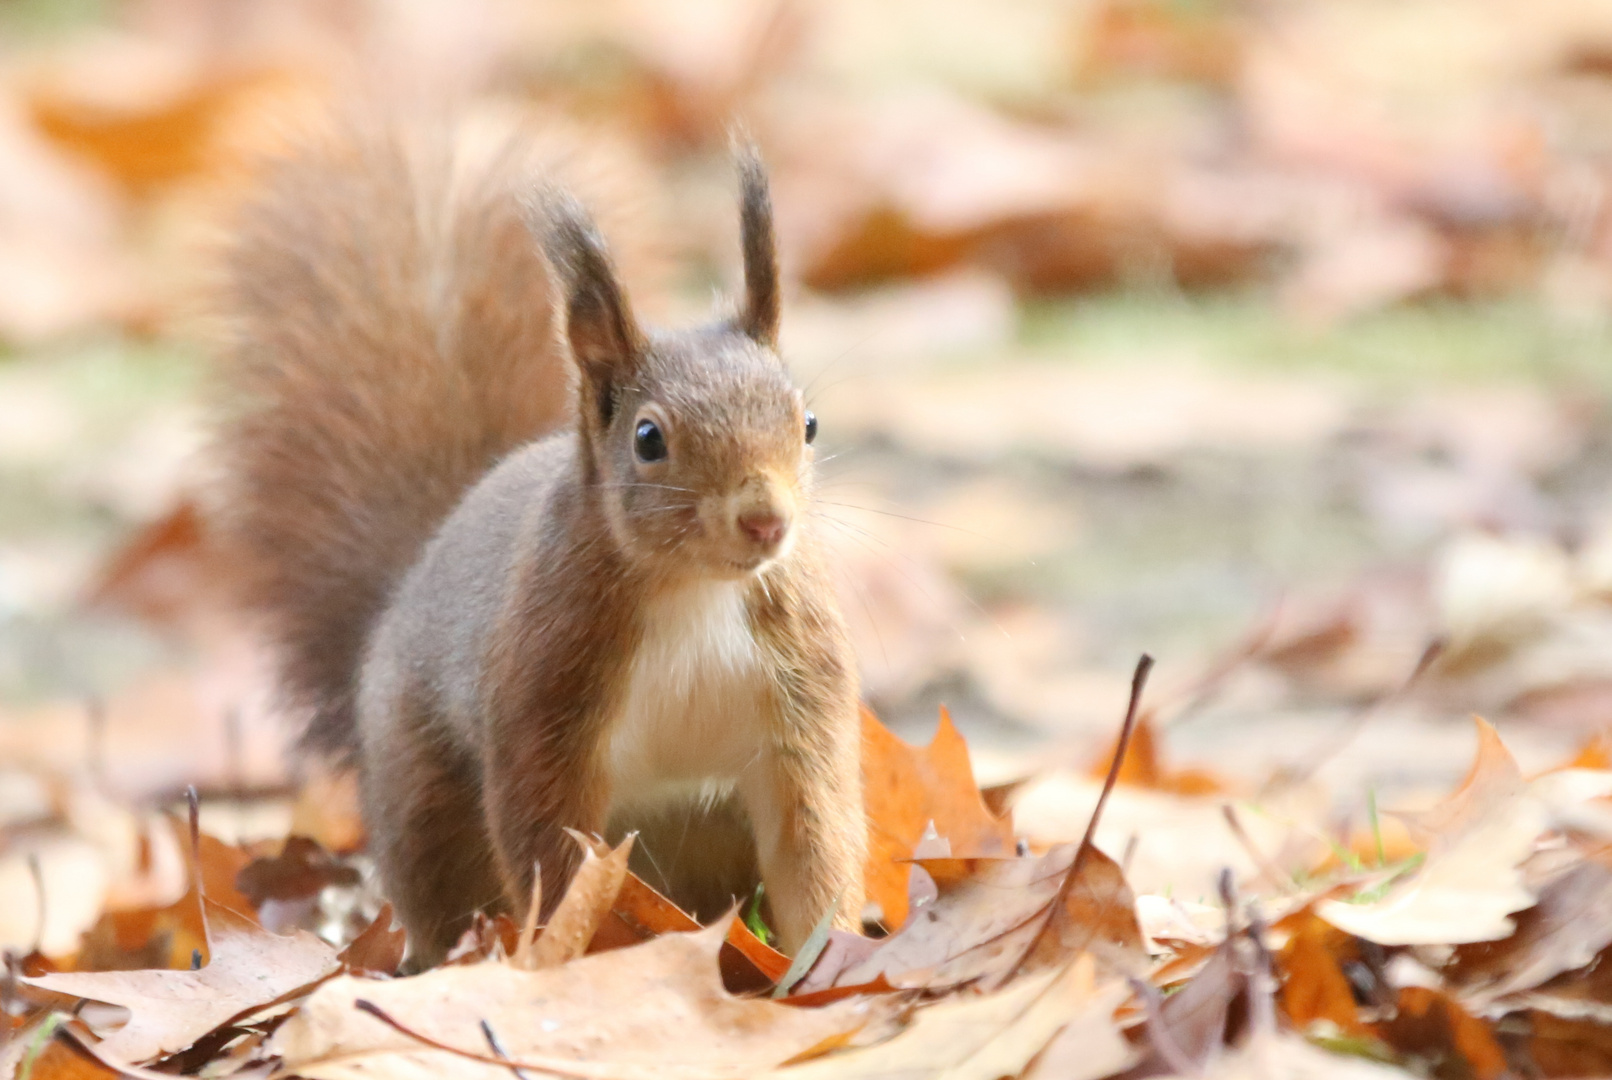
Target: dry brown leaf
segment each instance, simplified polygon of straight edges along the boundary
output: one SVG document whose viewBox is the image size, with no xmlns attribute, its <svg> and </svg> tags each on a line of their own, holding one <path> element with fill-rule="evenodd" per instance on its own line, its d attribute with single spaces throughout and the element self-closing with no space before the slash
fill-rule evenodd
<svg viewBox="0 0 1612 1080">
<path fill-rule="evenodd" d="M 235 885 L 254 911 L 270 900 L 298 900 L 312 898 L 329 885 L 357 885 L 361 877 L 357 869 L 337 861 L 318 842 L 304 836 L 292 835 L 287 838 L 278 855 L 255 858 L 238 872 Z"/>
<path fill-rule="evenodd" d="M 1354 939 L 1319 919 L 1309 908 L 1284 919 L 1289 937 L 1278 957 L 1278 967 L 1285 975 L 1278 997 L 1279 1006 L 1297 1030 L 1302 1032 L 1318 1021 L 1327 1021 L 1346 1033 L 1362 1034 L 1366 1030 L 1359 1020 L 1359 1011 L 1352 988 L 1341 967 L 1341 959 L 1354 951 Z"/>
<path fill-rule="evenodd" d="M 322 986 L 276 1034 L 269 1048 L 283 1057 L 285 1070 L 316 1080 L 356 1080 L 381 1074 L 398 1078 L 484 1077 L 508 1080 L 509 1068 L 427 1046 L 354 1005 L 364 999 L 410 1030 L 473 1055 L 492 1057 L 482 1024 L 492 1031 L 509 1060 L 572 1076 L 634 1080 L 754 1076 L 887 1014 L 889 1005 L 858 999 L 816 1009 L 800 1009 L 768 1000 L 733 997 L 721 986 L 717 958 L 728 929 L 720 925 L 693 933 L 668 935 L 638 946 L 582 957 L 558 968 L 526 972 L 501 963 L 440 968 L 409 979 L 385 981 L 340 977 Z"/>
<path fill-rule="evenodd" d="M 1027 961 L 1033 966 L 1057 966 L 1088 950 L 1109 968 L 1129 973 L 1140 969 L 1145 954 L 1132 896 L 1116 864 L 1095 847 L 1088 850 L 1060 908 L 1048 910 L 1070 870 L 1079 844 L 1056 847 L 1042 856 L 1013 859 L 924 860 L 921 865 L 935 879 L 938 897 L 918 910 L 906 925 L 863 958 L 840 971 L 814 970 L 801 986 L 802 992 L 870 984 L 882 978 L 891 986 L 936 989 L 983 980 L 994 981 L 1006 978 Z"/>
<path fill-rule="evenodd" d="M 140 1063 L 182 1050 L 222 1024 L 326 978 L 339 969 L 335 951 L 314 936 L 301 931 L 286 937 L 270 934 L 238 914 L 210 901 L 206 902 L 211 960 L 196 971 L 159 970 L 61 973 L 27 980 L 28 984 L 47 990 L 126 1007 L 132 1013 L 128 1023 L 107 1037 L 101 1045 L 119 1060 Z"/>
<path fill-rule="evenodd" d="M 1529 1061 L 1546 1077 L 1584 1077 L 1612 1075 L 1612 1025 L 1591 1020 L 1560 1017 L 1544 1011 L 1535 1010 L 1520 1014 L 1528 1023 L 1527 1052 Z"/>
<path fill-rule="evenodd" d="M 1202 1080 L 1405 1080 L 1410 1075 L 1403 1069 L 1358 1056 L 1327 1052 L 1295 1034 L 1275 1031 L 1248 1040 L 1246 1044 L 1222 1055 L 1201 1073 Z"/>
<path fill-rule="evenodd" d="M 1015 851 L 1011 819 L 994 816 L 985 805 L 974 780 L 966 743 L 942 708 L 936 734 L 928 747 L 916 749 L 891 733 L 869 711 L 863 711 L 863 765 L 864 797 L 870 832 L 866 876 L 868 900 L 879 907 L 883 924 L 894 931 L 906 922 L 912 854 L 931 822 L 955 857 L 998 856 Z"/>
<path fill-rule="evenodd" d="M 1169 768 L 1165 761 L 1161 741 L 1155 732 L 1151 714 L 1144 713 L 1138 719 L 1118 775 L 1118 783 L 1189 796 L 1211 795 L 1227 790 L 1224 783 L 1205 771 L 1194 769 L 1177 770 Z M 1106 775 L 1118 746 L 1113 743 L 1093 761 L 1088 773 L 1092 778 L 1100 780 Z"/>
<path fill-rule="evenodd" d="M 1156 1069 L 1168 1065 L 1159 1047 L 1166 1044 L 1184 1061 L 1201 1071 L 1222 1052 L 1226 1040 L 1228 1020 L 1233 1002 L 1247 991 L 1248 980 L 1233 956 L 1240 939 L 1233 937 L 1222 942 L 1195 976 L 1178 991 L 1164 1001 L 1150 1024 L 1148 1043 L 1151 1052 L 1142 1067 L 1145 1071 L 1151 1062 Z"/>
<path fill-rule="evenodd" d="M 952 1080 L 991 1080 L 1020 1074 L 1066 1024 L 1075 1023 L 1095 1036 L 1094 1054 L 1112 1060 L 1123 1041 L 1113 1020 L 1114 1010 L 1127 993 L 1122 983 L 1110 982 L 1098 987 L 1095 962 L 1088 955 L 1060 968 L 1031 975 L 991 994 L 963 992 L 916 1011 L 910 1024 L 892 1039 L 869 1046 L 842 1051 L 803 1065 L 778 1071 L 779 1080 L 843 1077 L 849 1080 L 914 1080 L 930 1077 Z"/>
<path fill-rule="evenodd" d="M 1446 995 L 1426 987 L 1406 987 L 1400 991 L 1396 1013 L 1392 1018 L 1373 1026 L 1377 1035 L 1396 1050 L 1428 1062 L 1434 1074 L 1471 1076 L 1479 1080 L 1494 1080 L 1507 1071 L 1507 1059 L 1490 1025 L 1468 1013 Z"/>
<path fill-rule="evenodd" d="M 625 947 L 665 934 L 698 930 L 699 922 L 629 871 L 610 910 L 600 923 L 588 948 L 589 953 Z M 766 945 L 740 919 L 733 919 L 720 957 L 724 983 L 732 992 L 757 991 L 777 983 L 788 970 L 791 958 Z"/>
<path fill-rule="evenodd" d="M 582 848 L 583 856 L 560 902 L 528 954 L 518 950 L 510 962 L 519 969 L 531 971 L 563 964 L 585 953 L 604 917 L 611 909 L 627 875 L 627 861 L 633 845 L 633 835 L 601 858 L 587 839 L 573 830 L 567 830 Z"/>
<path fill-rule="evenodd" d="M 1078 1012 L 1041 1052 L 1024 1074 L 1025 1080 L 1091 1080 L 1120 1073 L 1139 1058 L 1139 1053 L 1125 1037 L 1115 1022 L 1114 1010 L 1126 996 L 1120 984 L 1115 983 L 1097 991 L 1092 1000 Z M 1111 1007 L 1104 1008 L 1104 997 L 1112 997 Z"/>
<path fill-rule="evenodd" d="M 1124 276 L 1129 259 L 1152 258 L 1183 284 L 1200 285 L 1240 280 L 1255 273 L 1283 235 L 1275 216 L 1258 206 L 1273 184 L 1193 167 L 1169 152 L 1140 152 L 1075 131 L 1021 122 L 961 98 L 932 90 L 893 98 L 850 115 L 819 115 L 793 129 L 797 147 L 779 177 L 786 249 L 798 252 L 805 282 L 828 291 L 942 272 L 966 263 L 1000 273 L 1022 292 L 1060 292 L 1108 284 Z"/>
<path fill-rule="evenodd" d="M 242 71 L 208 74 L 175 49 L 164 53 L 134 40 L 113 40 L 75 54 L 64 54 L 56 67 L 36 70 L 26 103 L 36 127 L 57 144 L 95 163 L 134 195 L 148 195 L 163 186 L 220 166 L 232 118 L 255 99 L 283 89 L 284 72 Z"/>
<path fill-rule="evenodd" d="M 393 910 L 390 903 L 384 903 L 371 924 L 358 934 L 337 957 L 346 973 L 389 976 L 396 973 L 403 961 L 406 950 L 406 931 L 400 926 L 393 930 Z"/>
<path fill-rule="evenodd" d="M 1612 871 L 1593 860 L 1576 863 L 1541 887 L 1538 904 L 1516 915 L 1516 932 L 1504 940 L 1462 945 L 1444 974 L 1462 987 L 1460 998 L 1469 1007 L 1484 1013 L 1486 1006 L 1514 993 L 1535 988 L 1562 973 L 1588 966 L 1612 941 Z"/>
<path fill-rule="evenodd" d="M 120 1080 L 124 1075 L 57 1031 L 46 1039 L 38 1027 L 20 1032 L 15 1040 L 0 1047 L 0 1076 L 19 1077 L 26 1075 L 27 1080 Z M 25 1062 L 30 1066 L 25 1075 L 20 1068 Z"/>
<path fill-rule="evenodd" d="M 1502 939 L 1514 932 L 1512 914 L 1535 904 L 1520 868 L 1550 819 L 1546 801 L 1529 793 L 1518 766 L 1490 724 L 1475 718 L 1479 743 L 1476 759 L 1463 784 L 1444 802 L 1429 811 L 1399 815 L 1428 847 L 1426 860 L 1379 899 L 1362 904 L 1328 899 L 1318 902 L 1316 913 L 1338 928 L 1383 945 L 1452 944 Z"/>
<path fill-rule="evenodd" d="M 315 761 L 307 764 L 308 773 L 299 788 L 292 810 L 291 833 L 311 838 L 333 853 L 348 854 L 362 849 L 366 841 L 361 815 L 355 770 L 337 770 Z"/>
<path fill-rule="evenodd" d="M 235 880 L 251 859 L 247 853 L 203 832 L 198 838 L 199 865 L 191 850 L 187 826 L 172 817 L 165 822 L 176 836 L 190 883 L 185 892 L 173 903 L 159 907 L 106 911 L 86 933 L 74 966 L 79 971 L 148 968 L 190 968 L 193 955 L 198 952 L 205 958 L 209 956 L 209 945 L 197 891 L 198 865 L 201 883 L 209 900 L 249 921 L 254 905 L 236 889 Z"/>
<path fill-rule="evenodd" d="M 478 910 L 472 917 L 471 925 L 464 931 L 443 963 L 450 965 L 474 964 L 491 959 L 500 959 L 513 955 L 519 946 L 520 928 L 507 913 L 500 912 L 492 916 Z"/>
<path fill-rule="evenodd" d="M 213 541 L 195 501 L 184 498 L 163 515 L 140 528 L 107 559 L 85 598 L 89 604 L 106 607 L 168 628 L 193 623 L 199 611 L 213 617 L 226 601 L 232 572 Z"/>
</svg>

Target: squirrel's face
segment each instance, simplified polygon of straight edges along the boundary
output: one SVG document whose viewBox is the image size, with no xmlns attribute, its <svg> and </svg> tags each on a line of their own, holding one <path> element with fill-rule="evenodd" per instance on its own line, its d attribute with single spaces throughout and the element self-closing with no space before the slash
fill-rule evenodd
<svg viewBox="0 0 1612 1080">
<path fill-rule="evenodd" d="M 621 387 L 594 450 L 613 533 L 627 555 L 661 575 L 735 579 L 756 574 L 791 551 L 807 508 L 816 425 L 774 351 L 730 330 L 664 336 L 646 345 L 629 386 Z"/>
<path fill-rule="evenodd" d="M 751 576 L 789 553 L 798 533 L 808 497 L 815 424 L 776 353 L 780 298 L 775 241 L 765 172 L 752 148 L 740 146 L 738 155 L 745 292 L 738 314 L 710 328 L 652 336 L 639 329 L 598 233 L 575 201 L 554 192 L 535 206 L 543 242 L 561 288 L 568 343 L 580 373 L 579 426 L 591 479 L 596 481 L 614 540 L 627 556 L 657 574 L 735 579 Z"/>
</svg>

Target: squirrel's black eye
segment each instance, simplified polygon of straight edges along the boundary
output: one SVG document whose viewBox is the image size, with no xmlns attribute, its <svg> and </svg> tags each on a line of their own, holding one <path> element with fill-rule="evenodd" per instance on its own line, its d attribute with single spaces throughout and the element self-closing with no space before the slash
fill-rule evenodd
<svg viewBox="0 0 1612 1080">
<path fill-rule="evenodd" d="M 668 455 L 665 439 L 659 427 L 654 421 L 646 419 L 638 422 L 635 431 L 635 451 L 639 460 L 645 462 L 654 462 L 664 460 Z"/>
<path fill-rule="evenodd" d="M 812 411 L 805 412 L 805 441 L 809 444 L 813 442 L 816 436 L 818 427 L 817 419 Z"/>
</svg>

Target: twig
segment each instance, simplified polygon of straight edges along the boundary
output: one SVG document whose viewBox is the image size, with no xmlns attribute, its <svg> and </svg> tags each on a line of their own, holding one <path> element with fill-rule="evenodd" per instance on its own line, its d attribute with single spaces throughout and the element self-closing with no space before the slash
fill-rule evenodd
<svg viewBox="0 0 1612 1080">
<path fill-rule="evenodd" d="M 1309 762 L 1294 769 L 1281 772 L 1268 781 L 1259 794 L 1262 799 L 1307 781 L 1359 734 L 1360 730 L 1383 709 L 1407 696 L 1418 684 L 1446 649 L 1446 642 L 1440 638 L 1435 638 L 1425 647 L 1411 673 L 1401 684 L 1369 701 L 1345 722 L 1334 737 L 1310 758 Z"/>
<path fill-rule="evenodd" d="M 207 943 L 210 957 L 212 945 L 200 846 L 199 811 L 199 795 L 195 785 L 188 785 L 186 791 L 188 810 L 188 823 L 192 877 L 197 896 L 198 911 L 203 939 Z"/>
<path fill-rule="evenodd" d="M 1271 606 L 1263 619 L 1247 631 L 1240 640 L 1212 661 L 1189 685 L 1176 695 L 1174 702 L 1167 702 L 1160 708 L 1171 708 L 1173 716 L 1157 725 L 1163 730 L 1173 729 L 1190 718 L 1201 707 L 1218 693 L 1227 679 L 1245 664 L 1261 654 L 1274 636 L 1281 613 L 1280 602 Z"/>
<path fill-rule="evenodd" d="M 1245 830 L 1235 809 L 1230 803 L 1222 804 L 1222 813 L 1235 839 L 1258 868 L 1263 876 L 1271 881 L 1272 886 L 1290 894 L 1296 890 L 1290 875 L 1286 874 L 1259 849 Z"/>
<path fill-rule="evenodd" d="M 1228 867 L 1223 867 L 1217 876 L 1217 890 L 1225 911 L 1226 920 L 1225 929 L 1225 940 L 1230 941 L 1236 934 L 1237 895 L 1235 881 L 1232 870 Z"/>
<path fill-rule="evenodd" d="M 1047 906 L 1039 928 L 1013 966 L 1006 971 L 1002 981 L 1015 975 L 1036 951 L 1055 920 L 1058 910 L 1063 907 L 1086 862 L 1088 853 L 1094 844 L 1094 837 L 1107 802 L 1117 782 L 1136 724 L 1142 695 L 1155 660 L 1145 652 L 1140 658 L 1133 675 L 1128 705 L 1113 757 L 1102 788 L 1081 841 L 1058 889 Z"/>
<path fill-rule="evenodd" d="M 579 1080 L 663 1080 L 666 1074 L 664 1067 L 642 1068 L 624 1065 L 600 1066 L 594 1063 L 539 1056 L 518 1059 L 483 1054 L 444 1043 L 407 1026 L 370 1001 L 361 998 L 354 1001 L 355 1008 L 377 1019 L 399 1033 L 427 1047 L 467 1059 L 514 1070 L 519 1069 L 539 1070 Z M 701 1075 L 714 1078 L 731 1075 L 712 1072 Z"/>
<path fill-rule="evenodd" d="M 194 784 L 186 787 L 186 795 L 188 810 L 188 834 L 195 884 L 199 897 L 205 896 L 205 887 L 201 872 L 199 815 L 199 794 Z"/>
<path fill-rule="evenodd" d="M 481 1028 L 488 1045 L 494 1055 L 508 1062 L 509 1056 L 502 1046 L 488 1020 L 484 1018 L 480 1022 Z M 518 1080 L 531 1080 L 530 1074 L 518 1066 L 511 1064 L 511 1071 Z"/>
<path fill-rule="evenodd" d="M 42 945 L 46 927 L 47 907 L 46 887 L 41 863 L 37 851 L 29 851 L 27 858 L 27 866 L 35 888 L 37 908 L 31 952 L 35 954 L 42 954 Z"/>
<path fill-rule="evenodd" d="M 1276 983 L 1274 973 L 1274 960 L 1266 940 L 1266 923 L 1257 903 L 1250 901 L 1247 936 L 1252 945 L 1255 956 L 1254 970 L 1250 974 L 1250 1026 L 1255 1036 L 1269 1036 L 1274 1034 L 1276 1029 L 1274 998 Z"/>
<path fill-rule="evenodd" d="M 1139 844 L 1140 837 L 1138 833 L 1132 832 L 1128 838 L 1121 857 L 1119 864 L 1122 875 L 1128 875 L 1130 869 Z"/>
</svg>

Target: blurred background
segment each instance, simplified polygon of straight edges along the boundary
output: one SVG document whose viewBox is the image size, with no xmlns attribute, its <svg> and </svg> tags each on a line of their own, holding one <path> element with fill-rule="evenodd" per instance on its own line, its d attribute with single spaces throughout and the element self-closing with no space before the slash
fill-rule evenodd
<svg viewBox="0 0 1612 1080">
<path fill-rule="evenodd" d="M 735 276 L 738 250 L 726 131 L 741 118 L 771 160 L 788 282 L 783 348 L 822 422 L 825 497 L 871 703 L 899 732 L 925 740 L 944 702 L 972 743 L 985 780 L 1100 761 L 1118 723 L 1132 666 L 1143 649 L 1161 660 L 1152 703 L 1182 785 L 1231 787 L 1326 770 L 1339 800 L 1442 781 L 1469 761 L 1471 709 L 1494 718 L 1526 766 L 1557 759 L 1612 719 L 1612 5 L 1592 0 L 546 0 L 9 0 L 0 7 L 0 786 L 7 822 L 28 821 L 58 778 L 90 772 L 121 798 L 162 798 L 181 788 L 277 792 L 290 782 L 258 652 L 219 600 L 230 570 L 210 556 L 201 491 L 208 247 L 262 154 L 357 91 L 488 120 L 528 117 L 577 139 L 635 225 L 617 240 L 640 307 L 661 321 L 700 317 Z"/>
</svg>

